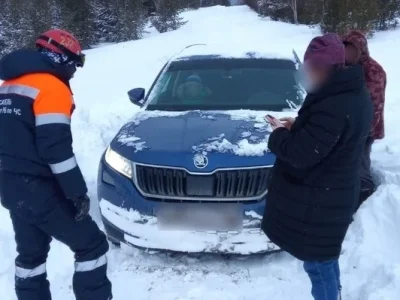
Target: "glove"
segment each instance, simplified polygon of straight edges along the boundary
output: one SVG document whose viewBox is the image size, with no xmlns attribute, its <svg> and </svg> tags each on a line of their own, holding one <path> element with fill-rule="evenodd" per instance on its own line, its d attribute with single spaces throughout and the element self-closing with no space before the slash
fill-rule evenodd
<svg viewBox="0 0 400 300">
<path fill-rule="evenodd" d="M 76 209 L 76 211 L 75 220 L 79 222 L 80 221 L 84 219 L 84 218 L 88 216 L 90 208 L 90 198 L 86 195 L 84 196 L 82 196 L 72 199 L 72 201 Z"/>
</svg>

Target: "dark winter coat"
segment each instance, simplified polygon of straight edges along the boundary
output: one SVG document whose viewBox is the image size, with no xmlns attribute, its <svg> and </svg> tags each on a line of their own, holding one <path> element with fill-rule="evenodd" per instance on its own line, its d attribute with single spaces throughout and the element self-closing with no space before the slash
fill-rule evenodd
<svg viewBox="0 0 400 300">
<path fill-rule="evenodd" d="M 372 104 L 367 90 L 361 65 L 335 71 L 328 83 L 318 92 L 307 96 L 290 131 L 284 128 L 277 129 L 270 135 L 268 147 L 278 157 L 269 178 L 266 208 L 262 224 L 262 228 L 271 241 L 300 260 L 323 261 L 339 258 L 341 246 L 351 220 L 359 195 L 360 180 L 359 175 L 360 158 L 368 135 L 372 118 Z"/>
<path fill-rule="evenodd" d="M 373 104 L 374 114 L 371 131 L 371 135 L 373 139 L 383 139 L 385 135 L 384 122 L 384 115 L 385 93 L 387 82 L 386 74 L 382 66 L 370 56 L 367 39 L 364 34 L 359 31 L 352 31 L 343 37 L 344 43 L 352 44 L 358 51 L 359 62 L 363 67 L 367 86 L 370 93 Z"/>
<path fill-rule="evenodd" d="M 87 191 L 87 187 L 75 158 L 72 147 L 72 138 L 70 122 L 74 106 L 73 98 L 68 82 L 68 71 L 62 66 L 54 63 L 47 57 L 40 53 L 33 50 L 19 50 L 3 57 L 0 61 L 0 79 L 4 81 L 0 88 L 0 152 L 1 172 L 7 172 L 41 178 L 56 179 L 66 198 L 72 198 L 85 195 Z M 1 199 L 7 208 L 17 204 L 18 199 L 7 199 L 16 203 L 4 203 L 5 199 Z"/>
</svg>

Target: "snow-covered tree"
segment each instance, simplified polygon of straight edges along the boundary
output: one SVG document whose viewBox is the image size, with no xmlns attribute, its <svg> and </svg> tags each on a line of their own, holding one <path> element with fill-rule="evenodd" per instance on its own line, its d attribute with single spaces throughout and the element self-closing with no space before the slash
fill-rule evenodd
<svg viewBox="0 0 400 300">
<path fill-rule="evenodd" d="M 275 20 L 279 20 L 287 22 L 300 23 L 312 25 L 320 24 L 323 31 L 330 32 L 343 33 L 350 29 L 359 29 L 368 32 L 372 32 L 375 30 L 385 30 L 397 26 L 400 15 L 400 0 L 353 0 L 349 1 L 325 0 L 245 0 L 246 4 L 263 16 L 268 16 Z"/>
<path fill-rule="evenodd" d="M 118 42 L 141 38 L 148 21 L 160 32 L 164 32 L 177 29 L 185 23 L 179 14 L 186 9 L 196 9 L 200 7 L 215 5 L 230 5 L 230 0 L 82 0 L 1 0 L 0 11 L 0 56 L 16 48 L 33 45 L 34 40 L 41 32 L 50 28 L 63 28 L 70 31 L 80 39 L 84 48 L 88 48 L 99 43 L 108 42 Z M 259 15 L 286 22 L 314 25 L 320 25 L 323 31 L 342 33 L 355 28 L 370 32 L 378 30 L 386 30 L 397 26 L 400 18 L 400 0 L 263 0 L 244 0 L 242 1 L 256 11 Z"/>
<path fill-rule="evenodd" d="M 226 6 L 230 6 L 230 1 L 228 0 L 201 0 L 200 6 L 203 7 L 208 7 L 218 5 Z"/>
<path fill-rule="evenodd" d="M 93 33 L 93 20 L 94 16 L 91 10 L 90 1 L 92 0 L 57 0 L 56 5 L 61 8 L 61 25 L 64 29 L 70 31 L 80 40 L 83 47 L 87 48 L 95 43 L 95 39 Z"/>
<path fill-rule="evenodd" d="M 112 42 L 119 42 L 119 31 L 120 29 L 118 25 L 119 21 L 118 12 L 118 6 L 112 3 L 108 0 L 92 0 L 91 3 L 91 9 L 94 16 L 93 25 L 93 32 L 95 39 L 97 43 Z"/>
<path fill-rule="evenodd" d="M 154 27 L 161 33 L 177 29 L 185 23 L 180 16 L 181 8 L 179 7 L 181 3 L 179 1 L 169 0 L 156 0 L 154 1 L 156 8 L 155 15 L 151 17 L 151 22 Z"/>
<path fill-rule="evenodd" d="M 378 0 L 379 13 L 378 18 L 376 24 L 376 29 L 381 30 L 385 30 L 390 29 L 395 27 L 399 24 L 400 14 L 400 0 Z"/>
<path fill-rule="evenodd" d="M 137 39 L 141 38 L 147 21 L 147 17 L 145 8 L 140 1 L 136 0 L 119 0 L 118 11 L 118 23 L 119 33 L 117 36 L 119 37 L 119 41 L 124 41 Z"/>
</svg>

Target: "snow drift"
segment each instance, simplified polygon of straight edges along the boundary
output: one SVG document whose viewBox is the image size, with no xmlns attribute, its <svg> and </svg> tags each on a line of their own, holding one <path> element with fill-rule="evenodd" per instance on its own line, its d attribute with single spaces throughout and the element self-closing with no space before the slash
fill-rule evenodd
<svg viewBox="0 0 400 300">
<path fill-rule="evenodd" d="M 260 48 L 279 53 L 294 48 L 301 56 L 311 38 L 319 32 L 304 26 L 297 26 L 258 18 L 256 14 L 244 6 L 227 8 L 216 7 L 187 12 L 182 16 L 190 22 L 177 31 L 158 35 L 152 35 L 146 39 L 98 48 L 87 52 L 87 63 L 84 69 L 79 71 L 72 83 L 77 109 L 73 117 L 74 147 L 80 165 L 90 188 L 90 195 L 93 199 L 92 214 L 100 224 L 95 192 L 98 163 L 101 154 L 122 125 L 133 117 L 138 108 L 130 103 L 126 94 L 129 89 L 136 87 L 148 88 L 164 63 L 172 56 L 188 45 L 198 43 L 235 43 L 253 47 L 255 51 Z M 117 300 L 144 299 L 187 300 L 192 299 L 223 300 L 268 299 L 293 300 L 310 299 L 310 285 L 300 262 L 286 254 L 251 257 L 244 259 L 225 259 L 207 255 L 194 257 L 182 255 L 150 254 L 134 249 L 110 250 L 110 278 L 114 285 L 114 295 Z M 398 117 L 400 113 L 400 97 L 396 87 L 396 81 L 400 76 L 400 58 L 396 50 L 400 44 L 400 30 L 378 34 L 370 41 L 371 53 L 386 69 L 388 76 L 386 111 L 386 127 L 387 137 L 373 146 L 373 166 L 376 178 L 381 183 L 379 189 L 360 210 L 346 238 L 341 261 L 343 288 L 343 298 L 351 300 L 399 300 L 400 290 L 400 134 L 398 128 Z M 48 262 L 48 272 L 54 300 L 74 300 L 70 282 L 73 271 L 73 255 L 69 249 L 57 242 L 53 242 Z M 15 248 L 12 226 L 7 211 L 0 207 L 0 288 L 2 299 L 11 300 L 16 299 L 13 288 Z"/>
</svg>

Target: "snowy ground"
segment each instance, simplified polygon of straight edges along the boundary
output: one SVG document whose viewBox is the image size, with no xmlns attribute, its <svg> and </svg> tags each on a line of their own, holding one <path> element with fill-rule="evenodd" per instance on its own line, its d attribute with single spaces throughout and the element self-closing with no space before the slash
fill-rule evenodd
<svg viewBox="0 0 400 300">
<path fill-rule="evenodd" d="M 127 100 L 126 92 L 133 87 L 149 87 L 159 70 L 169 57 L 189 44 L 234 41 L 254 48 L 267 46 L 274 50 L 284 47 L 294 47 L 302 56 L 308 42 L 317 32 L 306 27 L 262 20 L 245 7 L 222 8 L 216 7 L 185 13 L 184 18 L 190 21 L 178 31 L 159 35 L 151 34 L 143 40 L 102 47 L 88 52 L 87 66 L 77 74 L 72 83 L 77 107 L 73 122 L 76 154 L 90 188 L 91 197 L 95 199 L 96 178 L 99 157 L 117 131 L 138 109 Z M 212 256 L 191 257 L 179 255 L 147 254 L 138 250 L 125 248 L 110 251 L 110 263 L 109 274 L 114 286 L 115 300 L 145 299 L 186 300 L 192 299 L 223 300 L 269 299 L 290 300 L 311 299 L 309 282 L 302 269 L 302 264 L 286 254 L 253 257 L 245 259 L 225 259 Z M 384 67 L 388 74 L 386 117 L 387 138 L 375 145 L 373 151 L 373 165 L 381 185 L 377 192 L 359 212 L 347 236 L 341 261 L 344 300 L 399 300 L 400 290 L 400 132 L 397 125 L 400 112 L 400 97 L 395 88 L 400 74 L 400 56 L 396 54 L 400 44 L 400 31 L 377 34 L 371 42 L 371 53 Z M 48 262 L 48 274 L 52 284 L 53 298 L 57 300 L 74 300 L 70 284 L 73 271 L 73 256 L 69 249 L 57 242 L 53 242 Z M 3 300 L 15 300 L 13 288 L 15 246 L 12 227 L 7 212 L 0 207 L 0 289 Z M 98 220 L 98 207 L 93 205 L 92 214 Z"/>
</svg>

